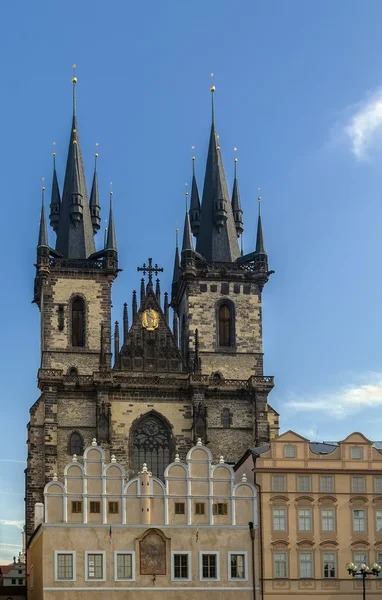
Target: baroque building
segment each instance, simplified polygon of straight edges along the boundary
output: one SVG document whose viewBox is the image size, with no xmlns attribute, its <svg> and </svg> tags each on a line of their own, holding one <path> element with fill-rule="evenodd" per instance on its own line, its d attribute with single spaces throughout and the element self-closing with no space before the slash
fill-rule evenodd
<svg viewBox="0 0 382 600">
<path fill-rule="evenodd" d="M 201 203 L 196 177 L 193 171 L 190 207 L 186 210 L 181 250 L 176 243 L 171 295 L 161 295 L 159 276 L 163 269 L 150 259 L 137 269 L 142 275 L 138 296 L 134 291 L 130 309 L 124 304 L 122 331 L 111 323 L 111 288 L 120 270 L 111 193 L 107 234 L 102 249 L 96 251 L 95 240 L 101 222 L 96 161 L 90 196 L 87 191 L 77 123 L 76 92 L 77 80 L 73 77 L 73 114 L 64 184 L 61 194 L 54 162 L 49 220 L 56 237 L 55 249 L 49 245 L 43 188 L 40 228 L 38 236 L 34 300 L 41 314 L 41 360 L 38 376 L 39 397 L 31 408 L 28 429 L 28 460 L 26 476 L 26 519 L 28 536 L 33 530 L 34 504 L 42 501 L 44 487 L 55 473 L 62 473 L 73 455 L 80 456 L 94 437 L 109 457 L 116 453 L 129 478 L 135 476 L 145 461 L 154 476 L 163 479 L 166 466 L 174 460 L 175 452 L 183 460 L 197 439 L 201 438 L 216 458 L 223 452 L 228 463 L 233 464 L 247 448 L 267 443 L 278 433 L 278 415 L 268 404 L 268 395 L 273 386 L 273 377 L 263 374 L 262 317 L 262 291 L 270 276 L 260 213 L 258 217 L 256 247 L 246 256 L 240 250 L 238 241 L 243 231 L 243 216 L 236 170 L 231 198 L 228 190 L 214 116 L 214 85 L 211 89 L 212 121 L 203 191 Z M 136 265 L 127 265 L 133 271 Z"/>
</svg>

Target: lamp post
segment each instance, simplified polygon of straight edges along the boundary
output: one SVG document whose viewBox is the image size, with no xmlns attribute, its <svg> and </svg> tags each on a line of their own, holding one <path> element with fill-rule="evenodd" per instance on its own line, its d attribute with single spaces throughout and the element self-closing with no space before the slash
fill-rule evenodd
<svg viewBox="0 0 382 600">
<path fill-rule="evenodd" d="M 366 589 L 365 582 L 368 575 L 378 576 L 381 571 L 381 566 L 374 562 L 370 567 L 363 563 L 358 566 L 351 562 L 346 564 L 346 569 L 350 576 L 351 574 L 354 578 L 357 574 L 361 575 L 363 584 L 363 600 L 366 600 Z"/>
</svg>

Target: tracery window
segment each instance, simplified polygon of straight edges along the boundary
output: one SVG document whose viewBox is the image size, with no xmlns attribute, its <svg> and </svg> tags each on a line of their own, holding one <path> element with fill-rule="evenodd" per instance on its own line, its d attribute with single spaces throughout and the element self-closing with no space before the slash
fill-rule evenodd
<svg viewBox="0 0 382 600">
<path fill-rule="evenodd" d="M 232 304 L 228 301 L 224 301 L 219 305 L 217 317 L 218 321 L 218 347 L 232 347 L 235 345 L 234 332 L 234 308 Z"/>
<path fill-rule="evenodd" d="M 69 452 L 72 456 L 74 454 L 78 455 L 82 455 L 82 439 L 79 433 L 75 432 L 71 434 L 69 446 Z"/>
<path fill-rule="evenodd" d="M 135 473 L 141 471 L 143 463 L 147 463 L 148 470 L 152 472 L 153 476 L 164 479 L 164 469 L 174 460 L 174 450 L 171 432 L 170 428 L 165 421 L 153 414 L 150 414 L 140 420 L 137 424 L 133 432 L 132 446 L 133 448 L 133 466 Z"/>
<path fill-rule="evenodd" d="M 79 347 L 85 346 L 85 305 L 84 300 L 80 297 L 75 297 L 72 302 L 72 346 Z"/>
</svg>

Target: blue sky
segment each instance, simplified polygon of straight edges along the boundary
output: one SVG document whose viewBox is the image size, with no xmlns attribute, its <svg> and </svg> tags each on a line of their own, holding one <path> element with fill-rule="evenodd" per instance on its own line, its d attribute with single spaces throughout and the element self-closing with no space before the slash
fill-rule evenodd
<svg viewBox="0 0 382 600">
<path fill-rule="evenodd" d="M 39 313 L 31 303 L 42 176 L 50 193 L 52 141 L 56 141 L 59 180 L 62 185 L 71 118 L 71 64 L 77 62 L 79 130 L 89 183 L 96 141 L 99 145 L 99 179 L 105 219 L 109 181 L 113 181 L 117 235 L 122 272 L 114 286 L 114 319 L 120 319 L 123 301 L 130 301 L 132 289 L 138 286 L 136 266 L 151 256 L 166 269 L 161 284 L 169 289 L 176 226 L 183 222 L 185 185 L 191 178 L 191 145 L 195 146 L 197 177 L 202 184 L 210 121 L 210 72 L 215 72 L 217 125 L 228 181 L 232 186 L 233 148 L 237 147 L 239 181 L 244 212 L 245 251 L 254 249 L 257 187 L 261 187 L 263 220 L 270 265 L 276 272 L 263 293 L 265 373 L 275 375 L 276 385 L 269 402 L 281 413 L 281 430 L 293 428 L 312 439 L 339 439 L 360 428 L 370 439 L 381 439 L 382 377 L 380 342 L 382 338 L 381 304 L 382 140 L 381 1 L 368 0 L 367 7 L 355 0 L 290 1 L 208 0 L 147 2 L 105 1 L 30 2 L 15 1 L 1 5 L 0 56 L 3 90 L 0 165 L 3 261 L 0 302 L 2 399 L 0 405 L 0 563 L 18 552 L 23 514 L 23 477 L 28 409 L 37 398 L 36 376 L 39 360 Z"/>
</svg>

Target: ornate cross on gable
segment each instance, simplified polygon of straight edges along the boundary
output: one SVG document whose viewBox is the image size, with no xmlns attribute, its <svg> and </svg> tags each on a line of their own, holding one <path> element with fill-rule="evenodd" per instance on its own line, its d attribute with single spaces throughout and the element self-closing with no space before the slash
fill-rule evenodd
<svg viewBox="0 0 382 600">
<path fill-rule="evenodd" d="M 148 274 L 148 283 L 151 288 L 152 286 L 152 282 L 153 274 L 158 275 L 159 273 L 164 271 L 164 269 L 160 267 L 156 264 L 153 266 L 152 262 L 152 258 L 148 258 L 148 264 L 147 266 L 145 262 L 142 267 L 137 267 L 137 271 L 139 272 L 143 272 L 144 275 Z"/>
</svg>

